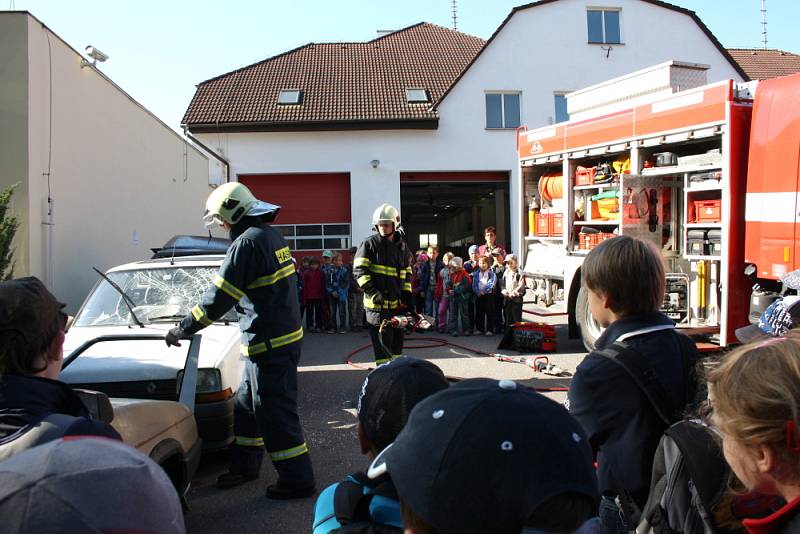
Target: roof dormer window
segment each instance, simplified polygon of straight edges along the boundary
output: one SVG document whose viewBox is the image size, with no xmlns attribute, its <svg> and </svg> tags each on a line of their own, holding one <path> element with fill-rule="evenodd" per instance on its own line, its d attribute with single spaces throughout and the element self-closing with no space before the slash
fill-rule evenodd
<svg viewBox="0 0 800 534">
<path fill-rule="evenodd" d="M 430 102 L 430 98 L 429 94 L 427 90 L 423 88 L 406 88 L 405 91 L 406 95 L 406 99 L 408 103 L 426 103 Z"/>
<path fill-rule="evenodd" d="M 280 91 L 277 102 L 278 105 L 298 105 L 302 103 L 303 95 L 303 91 L 296 89 L 285 89 Z"/>
</svg>

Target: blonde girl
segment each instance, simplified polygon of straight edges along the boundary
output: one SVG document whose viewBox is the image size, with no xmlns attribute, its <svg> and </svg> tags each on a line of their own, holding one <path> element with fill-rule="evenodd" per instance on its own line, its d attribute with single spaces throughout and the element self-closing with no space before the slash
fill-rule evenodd
<svg viewBox="0 0 800 534">
<path fill-rule="evenodd" d="M 720 365 L 708 374 L 709 396 L 713 410 L 712 421 L 722 435 L 724 456 L 738 478 L 749 490 L 763 494 L 780 496 L 788 503 L 775 513 L 763 519 L 745 519 L 744 524 L 748 532 L 761 534 L 800 532 L 800 424 L 800 333 L 791 333 L 786 337 L 772 338 L 736 349 L 724 358 Z"/>
</svg>

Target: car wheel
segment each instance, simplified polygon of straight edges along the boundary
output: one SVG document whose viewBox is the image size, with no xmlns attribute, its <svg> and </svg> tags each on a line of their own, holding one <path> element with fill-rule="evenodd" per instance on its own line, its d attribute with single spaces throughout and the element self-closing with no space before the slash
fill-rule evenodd
<svg viewBox="0 0 800 534">
<path fill-rule="evenodd" d="M 600 336 L 604 330 L 594 318 L 591 313 L 588 302 L 588 291 L 585 287 L 581 287 L 578 293 L 575 309 L 576 320 L 580 328 L 581 336 L 584 345 L 588 351 L 594 350 L 596 341 Z"/>
<path fill-rule="evenodd" d="M 186 471 L 185 462 L 183 455 L 178 444 L 173 440 L 166 440 L 161 442 L 153 448 L 150 454 L 151 459 L 157 463 L 165 472 L 170 479 L 179 495 L 183 495 L 187 490 L 189 482 Z"/>
</svg>

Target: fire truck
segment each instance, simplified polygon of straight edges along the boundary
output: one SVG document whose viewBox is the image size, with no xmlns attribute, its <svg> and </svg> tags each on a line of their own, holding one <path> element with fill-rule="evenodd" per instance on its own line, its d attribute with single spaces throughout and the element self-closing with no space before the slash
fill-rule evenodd
<svg viewBox="0 0 800 534">
<path fill-rule="evenodd" d="M 662 252 L 667 272 L 667 288 L 662 311 L 675 321 L 678 327 L 696 338 L 701 349 L 710 350 L 736 342 L 735 329 L 748 324 L 750 303 L 761 307 L 757 294 L 774 293 L 784 275 L 800 267 L 795 259 L 800 250 L 798 186 L 800 175 L 800 74 L 757 83 L 728 80 L 707 84 L 705 65 L 672 61 L 566 95 L 571 120 L 535 129 L 520 128 L 517 137 L 524 215 L 519 224 L 525 234 L 522 261 L 536 309 L 542 315 L 568 314 L 570 336 L 580 336 L 589 350 L 602 331 L 588 309 L 587 291 L 581 287 L 581 264 L 591 249 L 604 240 L 620 235 L 630 235 L 653 242 Z"/>
</svg>

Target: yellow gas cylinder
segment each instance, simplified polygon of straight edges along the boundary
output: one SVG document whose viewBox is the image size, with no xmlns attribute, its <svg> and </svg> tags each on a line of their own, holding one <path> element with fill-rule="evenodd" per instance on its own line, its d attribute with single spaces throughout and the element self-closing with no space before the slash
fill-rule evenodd
<svg viewBox="0 0 800 534">
<path fill-rule="evenodd" d="M 538 212 L 539 206 L 536 197 L 532 194 L 531 199 L 528 208 L 528 236 L 533 237 L 536 233 L 536 215 Z"/>
</svg>

